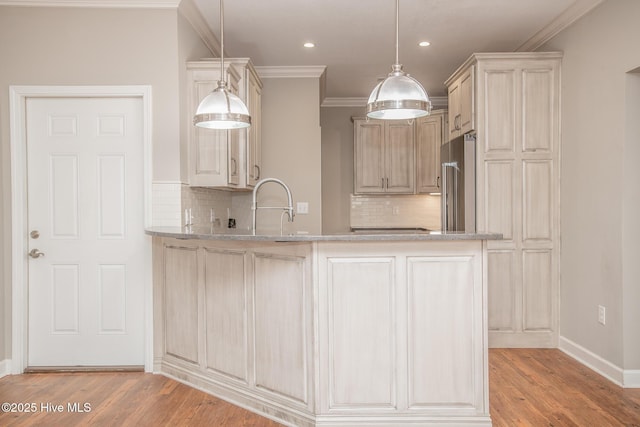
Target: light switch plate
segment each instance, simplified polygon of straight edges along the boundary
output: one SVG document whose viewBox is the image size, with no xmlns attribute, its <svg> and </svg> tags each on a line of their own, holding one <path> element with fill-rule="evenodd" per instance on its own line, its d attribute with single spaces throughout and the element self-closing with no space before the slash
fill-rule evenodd
<svg viewBox="0 0 640 427">
<path fill-rule="evenodd" d="M 296 211 L 297 214 L 308 214 L 309 212 L 309 203 L 307 202 L 297 202 L 297 206 Z"/>
</svg>

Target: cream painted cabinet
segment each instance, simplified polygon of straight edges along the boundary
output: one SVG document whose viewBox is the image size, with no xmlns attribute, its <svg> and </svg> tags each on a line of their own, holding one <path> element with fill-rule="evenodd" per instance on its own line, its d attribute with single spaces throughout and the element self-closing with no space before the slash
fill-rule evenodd
<svg viewBox="0 0 640 427">
<path fill-rule="evenodd" d="M 445 142 L 443 136 L 446 131 L 446 110 L 435 110 L 428 116 L 416 119 L 416 161 L 417 175 L 416 193 L 437 193 L 441 191 L 441 175 L 440 152 L 441 145 Z"/>
<path fill-rule="evenodd" d="M 190 186 L 235 189 L 240 190 L 253 187 L 260 177 L 261 157 L 261 91 L 262 85 L 249 59 L 245 58 L 225 59 L 225 76 L 229 89 L 243 100 L 247 106 L 252 119 L 252 126 L 247 129 L 221 130 L 205 129 L 193 126 L 192 119 L 201 100 L 217 87 L 217 82 L 220 78 L 220 60 L 195 61 L 187 63 L 188 95 L 189 181 Z"/>
<path fill-rule="evenodd" d="M 491 346 L 540 347 L 556 347 L 558 338 L 560 212 L 560 126 L 559 122 L 560 102 L 559 94 L 561 53 L 506 53 L 502 54 L 474 54 L 457 73 L 463 74 L 470 68 L 475 68 L 477 109 L 475 119 L 477 134 L 477 228 L 479 232 L 497 232 L 503 234 L 503 240 L 488 242 L 488 322 Z M 449 81 L 457 81 L 460 77 L 454 76 Z"/>
<path fill-rule="evenodd" d="M 415 190 L 415 131 L 413 123 L 405 120 L 395 121 L 374 120 L 363 118 L 354 118 L 354 193 L 359 194 L 384 193 L 413 194 Z"/>
<path fill-rule="evenodd" d="M 262 178 L 261 147 L 261 132 L 262 128 L 261 113 L 262 83 L 252 63 L 249 58 L 232 58 L 226 60 L 240 73 L 239 92 L 239 96 L 245 103 L 251 115 L 252 122 L 251 126 L 247 129 L 240 131 L 240 144 L 241 150 L 244 150 L 244 164 L 243 168 L 246 187 L 252 188 Z"/>
<path fill-rule="evenodd" d="M 254 243 L 165 239 L 154 239 L 154 318 L 164 320 L 155 322 L 155 340 L 156 371 L 163 370 L 182 378 L 190 371 L 199 378 L 199 384 L 215 391 L 231 388 L 237 390 L 234 396 L 289 405 L 295 411 L 310 412 L 313 404 L 313 301 L 310 244 Z"/>
<path fill-rule="evenodd" d="M 469 132 L 475 129 L 475 67 L 472 65 L 456 72 L 455 77 L 446 82 L 448 89 L 448 137 L 445 139 L 449 140 Z"/>
<path fill-rule="evenodd" d="M 337 244 L 327 243 L 320 246 L 318 261 L 319 280 L 318 307 L 323 316 L 319 317 L 320 381 L 319 410 L 323 413 L 356 419 L 368 416 L 366 425 L 374 425 L 371 414 L 395 415 L 416 425 L 429 425 L 423 420 L 429 417 L 434 424 L 472 425 L 456 419 L 456 416 L 468 417 L 465 421 L 488 414 L 484 338 L 482 245 L 478 242 L 475 246 L 450 242 L 429 249 L 421 244 L 407 241 L 388 245 Z M 391 421 L 385 425 L 402 425 Z"/>
</svg>

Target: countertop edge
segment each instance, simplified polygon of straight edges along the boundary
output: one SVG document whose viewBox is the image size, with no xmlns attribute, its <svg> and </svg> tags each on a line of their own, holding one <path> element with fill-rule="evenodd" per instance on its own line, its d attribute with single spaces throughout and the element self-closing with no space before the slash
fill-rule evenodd
<svg viewBox="0 0 640 427">
<path fill-rule="evenodd" d="M 498 233 L 474 233 L 452 232 L 445 233 L 435 232 L 395 233 L 382 233 L 350 232 L 318 235 L 314 234 L 276 235 L 254 235 L 246 233 L 235 233 L 223 232 L 217 233 L 190 231 L 180 227 L 150 227 L 145 229 L 146 234 L 155 237 L 163 237 L 187 240 L 215 240 L 240 241 L 297 242 L 336 241 L 446 241 L 473 240 L 502 240 L 502 235 Z"/>
</svg>

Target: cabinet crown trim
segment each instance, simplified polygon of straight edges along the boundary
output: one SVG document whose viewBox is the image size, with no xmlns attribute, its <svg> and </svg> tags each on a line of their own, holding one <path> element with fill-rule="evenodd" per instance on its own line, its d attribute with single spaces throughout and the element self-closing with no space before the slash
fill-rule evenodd
<svg viewBox="0 0 640 427">
<path fill-rule="evenodd" d="M 448 87 L 454 81 L 471 65 L 482 60 L 503 60 L 508 59 L 531 60 L 558 59 L 562 59 L 563 55 L 563 52 L 497 52 L 493 53 L 474 53 L 456 69 L 452 75 L 443 83 Z"/>
</svg>

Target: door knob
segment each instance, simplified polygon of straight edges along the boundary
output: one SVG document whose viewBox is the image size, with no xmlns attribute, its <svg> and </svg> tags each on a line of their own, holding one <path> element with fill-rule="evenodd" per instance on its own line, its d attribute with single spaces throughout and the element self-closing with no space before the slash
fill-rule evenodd
<svg viewBox="0 0 640 427">
<path fill-rule="evenodd" d="M 33 248 L 28 254 L 29 256 L 33 258 L 37 258 L 41 257 L 45 255 L 44 253 L 39 251 L 40 250 Z"/>
</svg>

